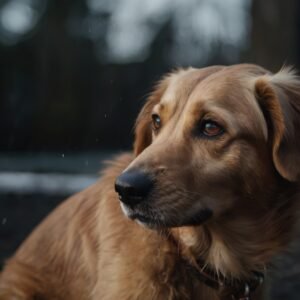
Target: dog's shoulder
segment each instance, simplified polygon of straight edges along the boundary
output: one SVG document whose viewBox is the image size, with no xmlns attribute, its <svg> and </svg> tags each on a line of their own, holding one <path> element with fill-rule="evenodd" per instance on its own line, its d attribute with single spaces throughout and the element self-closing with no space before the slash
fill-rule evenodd
<svg viewBox="0 0 300 300">
<path fill-rule="evenodd" d="M 7 263 L 0 278 L 0 299 L 9 299 L 2 295 L 13 295 L 17 293 L 28 296 L 39 294 L 45 295 L 45 299 L 54 299 L 52 292 L 60 289 L 73 291 L 65 297 L 69 299 L 85 299 L 89 291 L 83 286 L 88 286 L 86 279 L 96 273 L 100 237 L 104 226 L 114 226 L 109 222 L 116 222 L 122 216 L 117 195 L 114 191 L 114 180 L 126 167 L 132 159 L 130 154 L 123 154 L 108 162 L 106 167 L 102 172 L 102 176 L 93 184 L 84 190 L 66 199 L 56 208 L 46 218 L 31 234 L 20 247 L 12 258 Z"/>
<path fill-rule="evenodd" d="M 128 152 L 127 153 L 123 153 L 116 156 L 113 159 L 105 161 L 105 167 L 101 172 L 101 181 L 102 185 L 105 184 L 109 183 L 111 181 L 115 181 L 116 177 L 120 175 L 128 165 L 132 162 L 134 158 L 132 153 Z"/>
</svg>

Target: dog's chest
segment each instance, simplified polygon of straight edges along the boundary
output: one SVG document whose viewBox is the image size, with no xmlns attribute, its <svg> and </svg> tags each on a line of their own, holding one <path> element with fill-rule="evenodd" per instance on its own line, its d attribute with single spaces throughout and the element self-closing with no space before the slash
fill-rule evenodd
<svg viewBox="0 0 300 300">
<path fill-rule="evenodd" d="M 102 269 L 102 275 L 95 290 L 95 294 L 103 300 L 112 300 L 116 299 L 133 300 L 195 300 L 208 299 L 212 300 L 216 299 L 212 290 L 204 285 L 195 278 L 190 273 L 185 267 L 174 259 L 171 254 L 167 254 L 163 257 L 159 256 L 150 256 L 142 258 L 129 256 L 125 257 L 115 257 L 116 266 L 112 267 L 111 263 Z"/>
</svg>

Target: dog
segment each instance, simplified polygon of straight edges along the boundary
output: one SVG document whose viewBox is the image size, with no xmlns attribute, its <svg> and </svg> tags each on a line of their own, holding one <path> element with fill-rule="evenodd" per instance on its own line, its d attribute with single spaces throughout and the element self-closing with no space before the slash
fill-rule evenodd
<svg viewBox="0 0 300 300">
<path fill-rule="evenodd" d="M 256 65 L 241 64 L 230 66 L 215 66 L 199 69 L 192 68 L 176 70 L 167 75 L 156 85 L 141 111 L 136 121 L 133 153 L 124 154 L 112 161 L 98 182 L 64 202 L 37 227 L 6 264 L 0 278 L 0 300 L 27 300 L 31 299 L 50 300 L 160 300 L 173 299 L 188 300 L 265 299 L 263 279 L 267 272 L 272 258 L 285 248 L 292 238 L 297 218 L 300 166 L 300 80 L 290 68 L 285 68 L 274 74 Z"/>
</svg>

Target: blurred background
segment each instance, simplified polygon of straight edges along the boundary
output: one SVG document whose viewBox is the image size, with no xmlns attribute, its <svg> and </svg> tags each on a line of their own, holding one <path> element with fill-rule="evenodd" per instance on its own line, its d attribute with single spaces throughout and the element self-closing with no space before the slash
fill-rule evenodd
<svg viewBox="0 0 300 300">
<path fill-rule="evenodd" d="M 102 161 L 121 151 L 131 149 L 133 134 L 132 130 L 135 118 L 152 86 L 162 74 L 174 68 L 188 66 L 201 67 L 213 64 L 232 64 L 242 62 L 254 62 L 276 72 L 284 63 L 300 67 L 300 2 L 296 0 L 225 0 L 15 0 L 0 0 L 0 241 L 0 268 L 6 258 L 11 255 L 23 239 L 44 216 L 67 196 L 85 187 L 95 181 Z M 274 299 L 297 299 L 300 292 L 300 258 L 296 249 L 285 257 L 282 264 L 276 264 L 278 272 L 271 289 Z"/>
</svg>

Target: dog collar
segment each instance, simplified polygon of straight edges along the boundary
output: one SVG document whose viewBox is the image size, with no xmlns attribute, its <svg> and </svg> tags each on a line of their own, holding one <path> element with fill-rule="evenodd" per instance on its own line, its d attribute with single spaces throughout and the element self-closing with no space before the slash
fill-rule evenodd
<svg viewBox="0 0 300 300">
<path fill-rule="evenodd" d="M 244 300 L 250 300 L 251 294 L 263 283 L 264 279 L 264 274 L 253 270 L 252 275 L 248 280 L 243 280 L 231 278 L 229 279 L 207 268 L 203 262 L 197 260 L 197 266 L 185 260 L 184 263 L 189 271 L 199 280 L 211 288 L 217 291 L 221 299 Z"/>
</svg>

